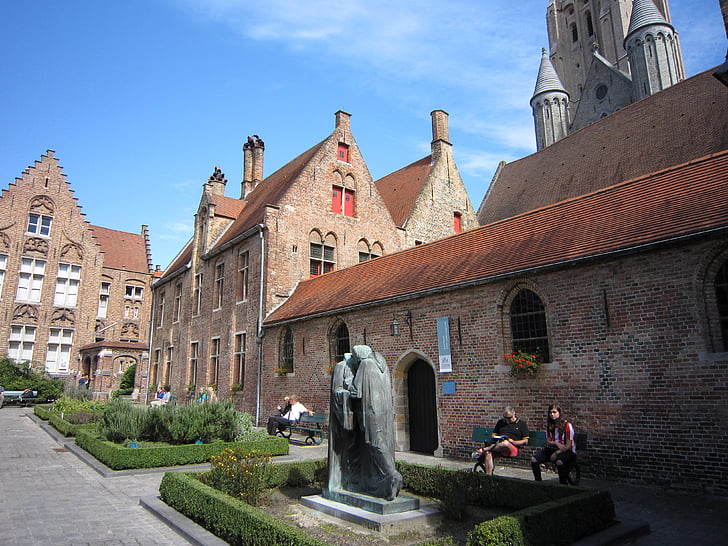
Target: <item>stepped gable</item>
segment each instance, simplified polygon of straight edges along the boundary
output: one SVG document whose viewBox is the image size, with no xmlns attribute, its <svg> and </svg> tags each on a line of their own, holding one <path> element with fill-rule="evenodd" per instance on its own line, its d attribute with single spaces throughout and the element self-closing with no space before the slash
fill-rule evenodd
<svg viewBox="0 0 728 546">
<path fill-rule="evenodd" d="M 321 147 L 330 137 L 323 140 L 282 167 L 259 183 L 245 198 L 245 205 L 241 213 L 215 244 L 215 247 L 219 247 L 232 240 L 264 221 L 265 207 L 269 205 L 277 205 L 289 188 L 310 162 Z"/>
<path fill-rule="evenodd" d="M 432 156 L 430 155 L 398 170 L 376 181 L 375 184 L 397 227 L 403 227 L 407 220 L 411 215 L 418 197 L 432 169 Z"/>
<path fill-rule="evenodd" d="M 437 241 L 392 254 L 301 282 L 290 297 L 266 318 L 266 325 L 333 312 L 340 312 L 350 308 L 477 283 L 530 270 L 591 258 L 712 231 L 728 229 L 728 151 L 710 156 L 497 222 Z"/>
<path fill-rule="evenodd" d="M 534 154 L 505 165 L 494 178 L 478 210 L 478 219 L 482 225 L 583 194 L 627 180 L 728 149 L 728 89 L 712 76 L 713 69 L 676 84 L 658 93 L 626 107 L 593 123 Z"/>
<path fill-rule="evenodd" d="M 91 229 L 104 254 L 104 266 L 116 269 L 148 273 L 148 266 L 145 241 L 143 235 L 119 231 L 98 226 L 90 225 Z"/>
</svg>

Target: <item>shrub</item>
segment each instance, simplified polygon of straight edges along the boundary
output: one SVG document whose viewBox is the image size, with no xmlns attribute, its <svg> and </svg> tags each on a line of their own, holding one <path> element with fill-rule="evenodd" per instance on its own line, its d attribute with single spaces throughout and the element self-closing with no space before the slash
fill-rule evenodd
<svg viewBox="0 0 728 546">
<path fill-rule="evenodd" d="M 129 390 L 129 393 L 121 393 L 124 394 L 129 394 L 133 391 L 135 379 L 136 364 L 131 364 L 125 371 L 120 381 L 120 390 Z"/>
<path fill-rule="evenodd" d="M 249 451 L 242 448 L 224 450 L 220 455 L 214 456 L 210 459 L 211 467 L 210 471 L 201 476 L 203 482 L 234 497 L 239 498 L 250 505 L 258 506 L 270 481 L 271 471 L 271 460 L 269 454 L 257 450 Z"/>
<path fill-rule="evenodd" d="M 244 420 L 241 413 L 236 411 L 231 401 L 194 404 L 179 406 L 173 420 L 169 425 L 170 442 L 176 444 L 184 444 L 193 443 L 201 437 L 204 444 L 215 440 L 230 441 L 235 441 L 242 431 Z"/>
<path fill-rule="evenodd" d="M 141 410 L 122 400 L 113 400 L 109 402 L 107 407 L 99 421 L 99 432 L 108 440 L 119 443 L 129 439 L 137 439 L 141 438 L 144 431 L 145 421 L 144 410 Z"/>
<path fill-rule="evenodd" d="M 99 413 L 103 412 L 107 406 L 106 402 L 93 401 L 87 398 L 76 397 L 65 394 L 54 402 L 53 409 L 56 413 L 67 415 L 73 414 L 78 412 Z"/>
<path fill-rule="evenodd" d="M 29 389 L 37 392 L 37 398 L 39 402 L 52 401 L 59 397 L 63 392 L 64 383 L 59 379 L 54 379 L 34 372 L 30 367 L 28 362 L 22 363 L 18 363 L 8 358 L 2 358 L 0 361 L 0 384 L 7 390 L 20 390 Z"/>
<path fill-rule="evenodd" d="M 82 410 L 69 415 L 65 416 L 65 418 L 69 423 L 78 425 L 85 424 L 89 424 L 98 421 L 99 415 Z"/>
</svg>

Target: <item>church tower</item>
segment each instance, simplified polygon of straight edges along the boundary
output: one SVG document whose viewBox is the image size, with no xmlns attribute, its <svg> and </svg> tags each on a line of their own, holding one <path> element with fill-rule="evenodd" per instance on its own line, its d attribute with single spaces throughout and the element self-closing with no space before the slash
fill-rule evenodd
<svg viewBox="0 0 728 546">
<path fill-rule="evenodd" d="M 537 146 L 538 151 L 554 143 L 568 135 L 569 119 L 568 107 L 569 103 L 569 97 L 547 54 L 545 49 L 542 49 L 542 57 L 534 93 L 531 99 L 531 105 L 534 118 Z"/>
<path fill-rule="evenodd" d="M 629 60 L 633 85 L 633 100 L 636 101 L 660 91 L 684 79 L 684 75 L 676 33 L 671 25 L 658 10 L 652 0 L 634 0 L 633 9 L 625 45 Z"/>
</svg>

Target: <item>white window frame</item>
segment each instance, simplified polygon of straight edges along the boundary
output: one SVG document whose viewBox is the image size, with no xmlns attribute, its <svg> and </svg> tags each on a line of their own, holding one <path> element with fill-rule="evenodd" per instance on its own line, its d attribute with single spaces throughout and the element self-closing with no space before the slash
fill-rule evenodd
<svg viewBox="0 0 728 546">
<path fill-rule="evenodd" d="M 0 254 L 0 295 L 2 294 L 7 267 L 7 262 L 8 256 L 4 254 Z"/>
<path fill-rule="evenodd" d="M 41 300 L 42 287 L 45 274 L 46 261 L 32 258 L 22 258 L 18 280 L 18 286 L 15 300 L 24 302 L 39 303 Z"/>
<path fill-rule="evenodd" d="M 211 372 L 210 384 L 217 385 L 219 377 L 220 367 L 220 361 L 221 337 L 214 337 L 211 339 L 210 358 L 210 374 Z"/>
<path fill-rule="evenodd" d="M 103 319 L 107 318 L 108 314 L 108 309 L 110 296 L 111 282 L 102 282 L 99 291 L 99 299 L 97 313 L 97 317 Z"/>
<path fill-rule="evenodd" d="M 8 348 L 8 357 L 18 363 L 32 361 L 37 327 L 28 325 L 23 325 L 11 324 Z"/>
<path fill-rule="evenodd" d="M 49 237 L 53 218 L 51 216 L 34 213 L 29 213 L 26 233 L 45 237 Z"/>
<path fill-rule="evenodd" d="M 128 299 L 136 301 L 142 301 L 143 297 L 143 287 L 135 285 L 127 284 L 125 287 L 125 299 Z"/>
<path fill-rule="evenodd" d="M 54 305 L 64 307 L 76 307 L 78 299 L 79 287 L 81 280 L 81 266 L 72 264 L 62 263 L 58 263 L 58 271 L 56 279 L 56 286 L 54 300 Z"/>
<path fill-rule="evenodd" d="M 49 336 L 45 367 L 46 371 L 50 373 L 68 373 L 70 358 L 73 342 L 74 329 L 56 328 L 52 327 L 49 331 Z"/>
</svg>

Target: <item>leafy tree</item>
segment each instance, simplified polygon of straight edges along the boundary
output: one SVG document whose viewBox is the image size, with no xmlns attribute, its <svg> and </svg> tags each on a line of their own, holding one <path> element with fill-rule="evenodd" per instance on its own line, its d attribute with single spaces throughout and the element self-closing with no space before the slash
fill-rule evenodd
<svg viewBox="0 0 728 546">
<path fill-rule="evenodd" d="M 39 401 L 55 400 L 63 394 L 64 385 L 63 381 L 59 379 L 54 379 L 47 376 L 36 373 L 29 367 L 27 362 L 23 363 L 17 363 L 13 360 L 8 358 L 2 358 L 0 361 L 0 384 L 7 390 L 20 390 L 29 389 L 37 392 L 37 397 Z"/>
</svg>

